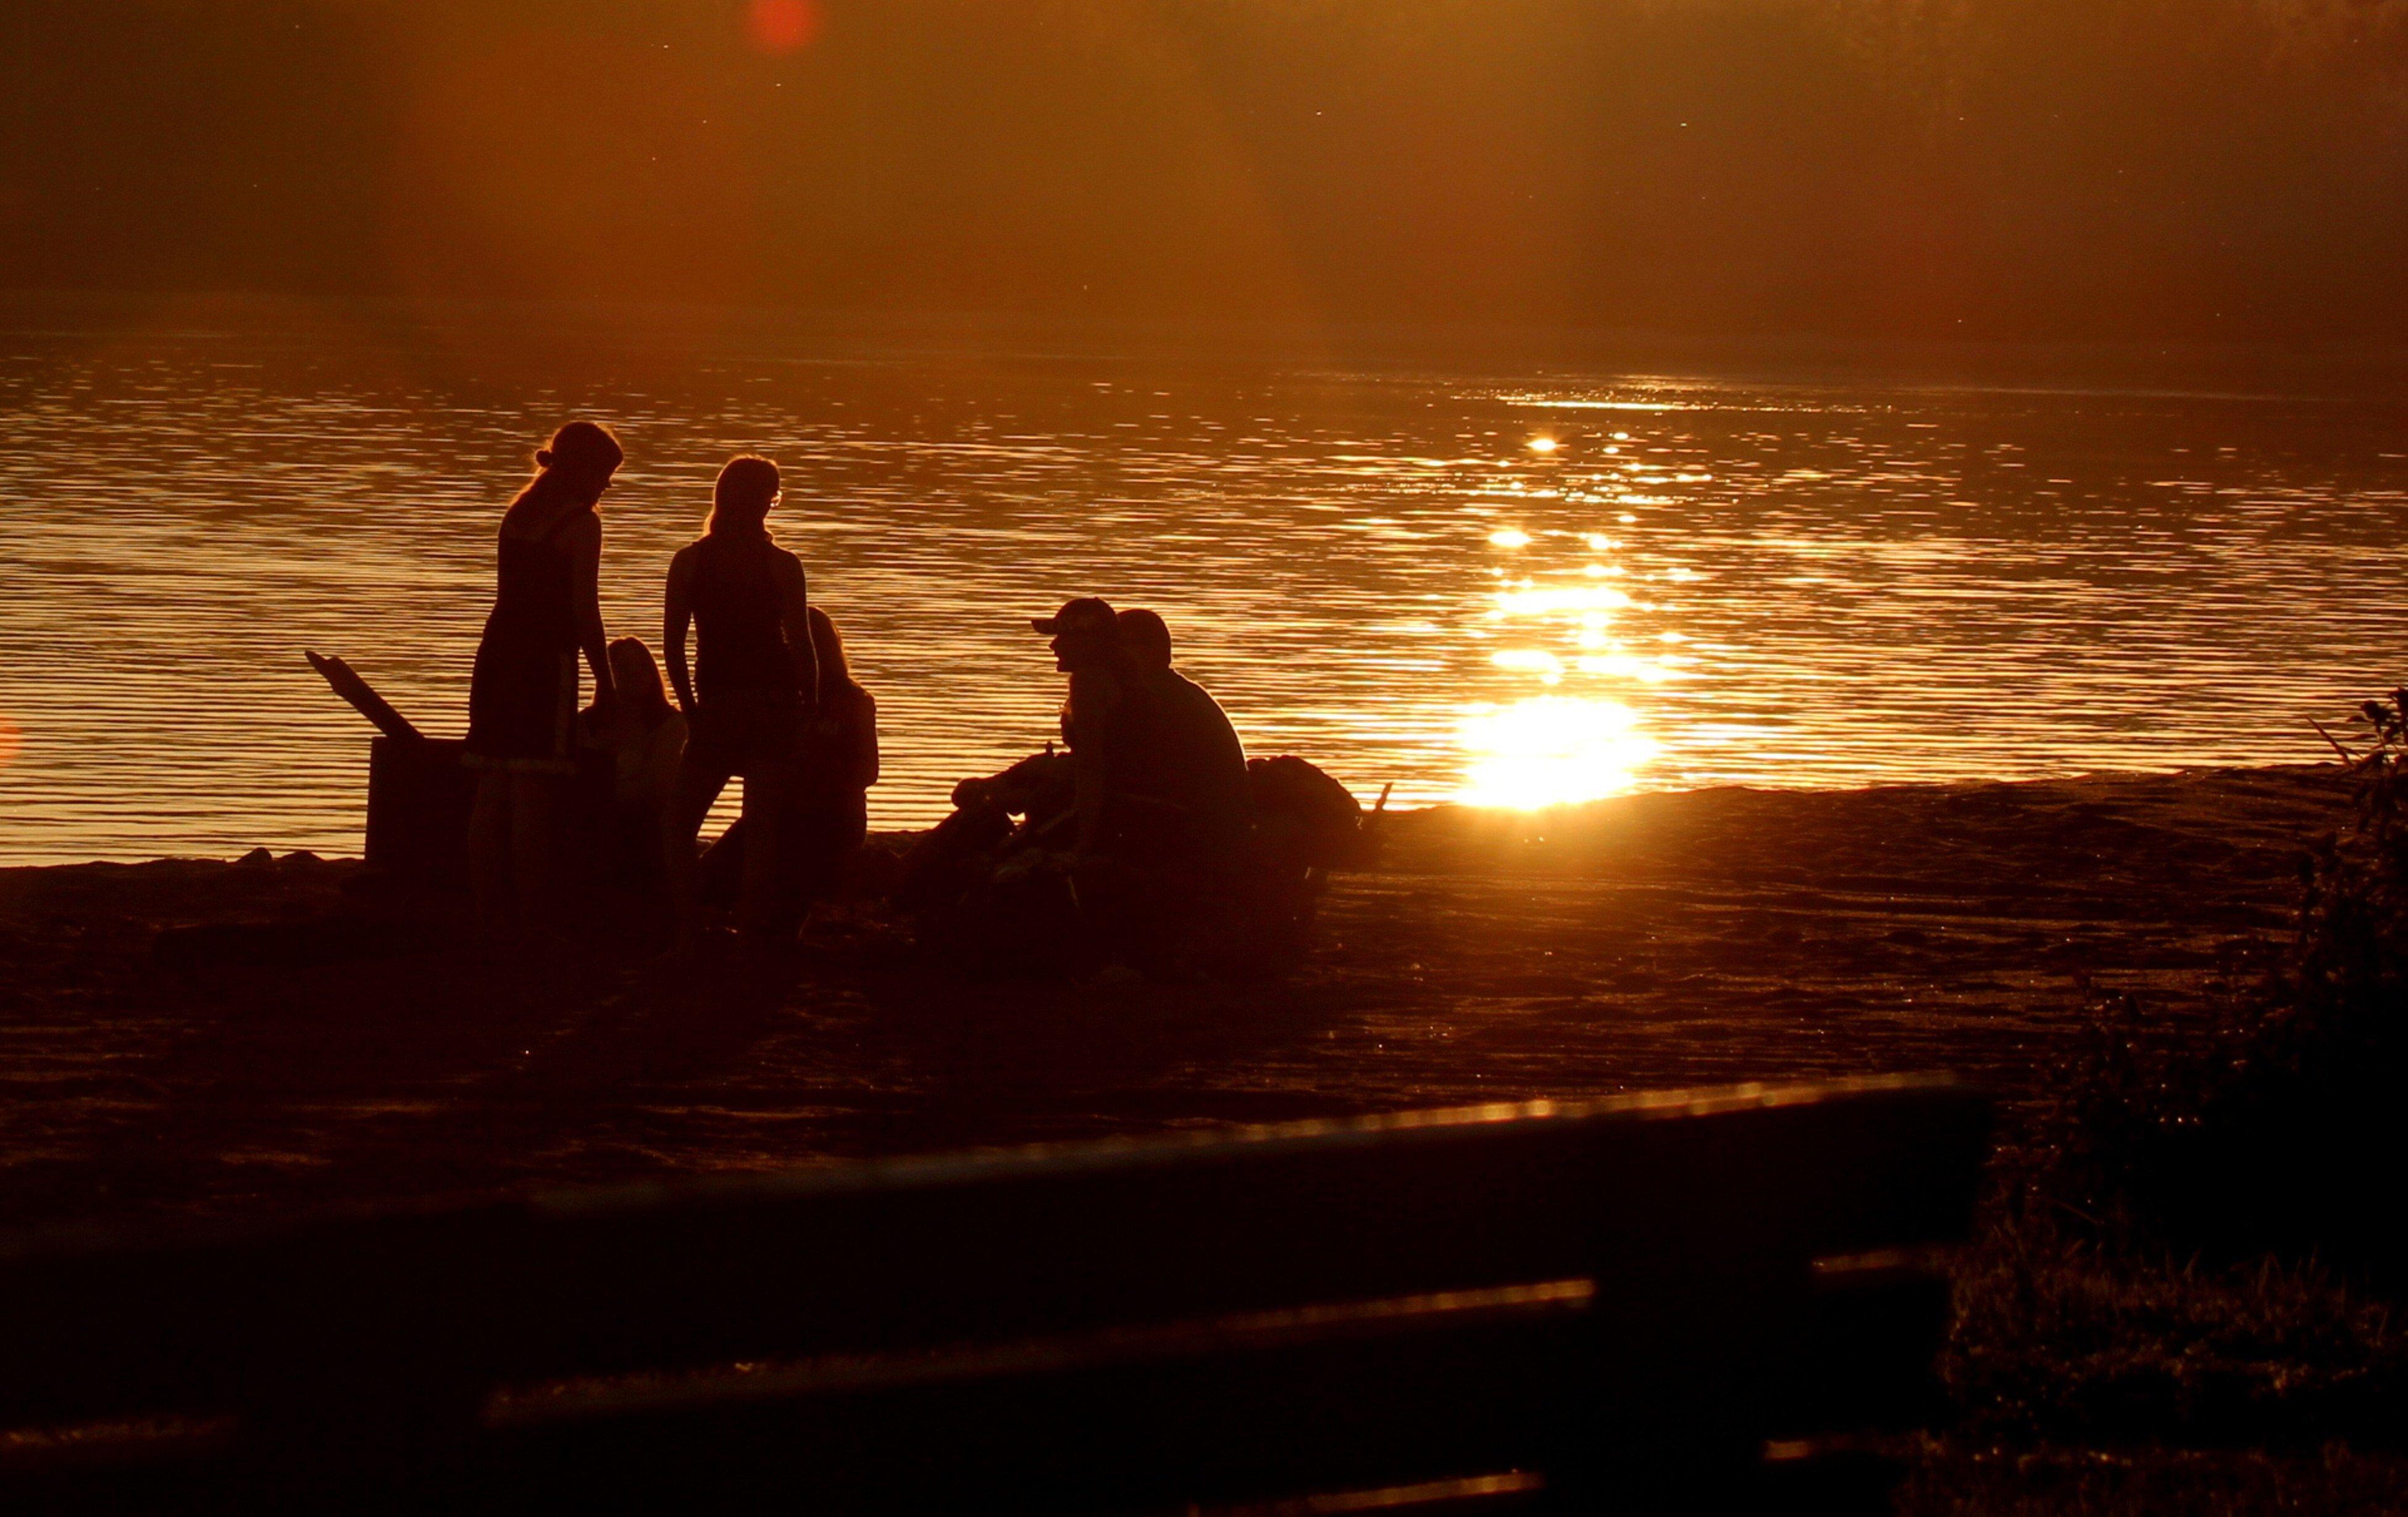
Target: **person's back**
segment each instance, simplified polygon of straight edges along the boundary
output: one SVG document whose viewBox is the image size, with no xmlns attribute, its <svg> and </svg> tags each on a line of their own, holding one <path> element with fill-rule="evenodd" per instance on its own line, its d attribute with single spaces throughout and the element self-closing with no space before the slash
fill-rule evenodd
<svg viewBox="0 0 2408 1517">
<path fill-rule="evenodd" d="M 830 617 L 814 606 L 808 613 L 820 674 L 819 703 L 805 741 L 799 795 L 811 847 L 847 850 L 860 845 L 867 834 L 867 791 L 880 776 L 875 698 L 852 678 L 839 632 Z"/>
<path fill-rule="evenodd" d="M 694 884 L 694 848 L 700 824 L 728 779 L 745 780 L 744 814 L 752 830 L 745 849 L 740 915 L 751 927 L 770 931 L 780 838 L 796 783 L 805 724 L 817 694 L 818 668 L 807 619 L 807 584 L 800 560 L 769 538 L 766 519 L 781 496 L 781 476 L 773 462 L 743 454 L 724 465 L 714 487 L 712 512 L 705 534 L 672 559 L 665 597 L 664 637 L 670 681 L 690 720 L 690 731 L 664 834 L 681 939 L 692 943 L 698 928 Z M 689 679 L 684 641 L 691 623 L 698 641 L 693 679 Z"/>
<path fill-rule="evenodd" d="M 1215 847 L 1234 846 L 1250 824 L 1252 804 L 1243 745 L 1225 711 L 1208 691 L 1171 667 L 1145 675 L 1155 703 L 1162 771 L 1171 798 L 1191 809 L 1206 841 Z"/>
<path fill-rule="evenodd" d="M 697 642 L 694 678 L 699 703 L 706 707 L 733 700 L 791 707 L 802 704 L 797 659 L 785 632 L 786 585 L 800 575 L 799 560 L 764 536 L 736 536 L 707 535 L 693 544 L 692 602 Z"/>
<path fill-rule="evenodd" d="M 703 769 L 718 771 L 718 782 L 798 758 L 802 712 L 816 687 L 817 665 L 807 628 L 807 581 L 800 559 L 770 538 L 761 519 L 776 497 L 775 465 L 749 457 L 731 462 L 709 531 L 680 551 L 671 562 L 668 637 L 670 680 L 690 715 L 695 757 Z M 685 668 L 683 623 L 690 615 L 696 640 L 691 683 Z"/>
<path fill-rule="evenodd" d="M 497 545 L 497 590 L 488 626 L 506 626 L 545 651 L 572 654 L 577 651 L 578 630 L 574 598 L 574 562 L 567 537 L 584 526 L 583 516 L 570 510 L 547 521 L 531 521 L 520 533 L 509 530 L 517 523 L 506 522 Z"/>
<path fill-rule="evenodd" d="M 596 507 L 625 454 L 615 437 L 597 422 L 570 422 L 535 456 L 538 472 L 511 501 L 499 528 L 495 598 L 480 640 L 469 685 L 469 723 L 462 763 L 478 774 L 468 829 L 469 866 L 478 930 L 491 933 L 514 915 L 523 927 L 558 924 L 564 902 L 554 879 L 562 793 L 575 771 L 574 741 L 578 706 L 577 652 L 582 649 L 593 669 L 596 700 L 608 708 L 613 688 L 597 592 L 602 533 Z"/>
<path fill-rule="evenodd" d="M 665 681 L 649 648 L 638 637 L 613 639 L 609 648 L 618 698 L 608 706 L 591 705 L 580 717 L 580 741 L 610 758 L 613 802 L 622 807 L 640 807 L 656 813 L 668 800 L 687 734 L 687 720 L 667 699 Z"/>
<path fill-rule="evenodd" d="M 1160 616 L 1147 609 L 1133 608 L 1117 613 L 1118 628 L 1127 650 L 1131 684 L 1144 704 L 1152 759 L 1146 775 L 1155 794 L 1185 812 L 1193 837 L 1201 846 L 1219 853 L 1240 845 L 1251 824 L 1251 795 L 1242 744 L 1225 711 L 1209 693 L 1172 666 L 1169 634 Z"/>
<path fill-rule="evenodd" d="M 471 681 L 467 752 L 471 767 L 517 772 L 564 772 L 570 767 L 569 741 L 576 707 L 576 658 L 581 640 L 594 643 L 597 699 L 610 688 L 594 587 L 600 544 L 600 525 L 593 506 L 623 455 L 609 433 L 590 423 L 570 423 L 553 440 L 566 456 L 555 461 L 552 449 L 542 450 L 540 472 L 509 506 L 499 527 L 496 549 L 496 593 L 479 647 Z"/>
</svg>

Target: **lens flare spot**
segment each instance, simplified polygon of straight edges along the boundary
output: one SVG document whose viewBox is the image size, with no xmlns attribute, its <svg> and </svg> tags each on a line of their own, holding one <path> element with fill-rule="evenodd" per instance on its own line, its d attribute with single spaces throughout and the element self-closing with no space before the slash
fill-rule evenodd
<svg viewBox="0 0 2408 1517">
<path fill-rule="evenodd" d="M 1517 550 L 1528 545 L 1532 539 L 1527 534 L 1517 528 L 1500 528 L 1489 534 L 1487 540 L 1491 546 L 1508 550 Z"/>
<path fill-rule="evenodd" d="M 1526 445 L 1528 451 L 1541 454 L 1549 454 L 1556 451 L 1560 445 L 1556 439 L 1551 436 L 1541 436 L 1530 439 Z"/>
<path fill-rule="evenodd" d="M 818 33 L 821 18 L 815 0 L 751 0 L 747 12 L 746 29 L 752 44 L 762 51 L 775 55 L 792 52 L 810 43 Z"/>
<path fill-rule="evenodd" d="M 1658 745 L 1640 731 L 1636 714 L 1618 702 L 1545 694 L 1503 707 L 1474 708 L 1460 723 L 1460 742 L 1471 758 L 1458 799 L 1468 804 L 1526 809 L 1593 800 L 1628 791 L 1636 769 L 1655 756 Z"/>
</svg>

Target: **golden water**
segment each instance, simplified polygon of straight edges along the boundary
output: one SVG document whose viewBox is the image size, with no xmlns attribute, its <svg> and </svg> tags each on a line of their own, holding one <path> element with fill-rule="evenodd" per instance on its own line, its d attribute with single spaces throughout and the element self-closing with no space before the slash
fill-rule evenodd
<svg viewBox="0 0 2408 1517">
<path fill-rule="evenodd" d="M 571 414 L 613 421 L 631 457 L 606 506 L 605 618 L 656 642 L 658 588 L 668 554 L 698 527 L 715 465 L 738 449 L 768 451 L 788 472 L 780 536 L 801 552 L 881 708 L 886 779 L 873 794 L 874 825 L 925 824 L 956 778 L 996 769 L 1051 736 L 1059 680 L 1025 621 L 1081 593 L 1162 611 L 1186 667 L 1222 697 L 1253 751 L 1304 753 L 1368 796 L 1393 781 L 1398 805 L 1457 799 L 1517 806 L 1720 783 L 1823 786 L 2315 758 L 2325 751 L 2309 724 L 2401 678 L 2408 433 L 2394 409 L 2310 398 L 1532 372 L 1478 375 L 1061 356 L 756 346 L 628 379 L 586 363 L 570 380 L 477 383 L 308 336 L 201 328 L 102 339 L 79 331 L 14 332 L 0 357 L 0 864 L 360 846 L 366 728 L 304 665 L 304 648 L 342 654 L 427 732 L 461 730 L 471 653 L 491 594 L 494 524 L 542 432 Z"/>
</svg>

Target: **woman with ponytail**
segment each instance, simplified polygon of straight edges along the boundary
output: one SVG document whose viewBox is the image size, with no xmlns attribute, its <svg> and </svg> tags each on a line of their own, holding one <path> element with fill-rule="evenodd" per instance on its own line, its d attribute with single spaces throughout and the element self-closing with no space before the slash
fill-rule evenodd
<svg viewBox="0 0 2408 1517">
<path fill-rule="evenodd" d="M 597 595 L 602 531 L 595 507 L 625 455 L 614 436 L 598 422 L 567 422 L 534 458 L 538 472 L 510 503 L 499 528 L 496 597 L 475 658 L 466 763 L 480 775 L 469 833 L 471 880 L 480 926 L 548 924 L 556 915 L 557 898 L 552 876 L 562 793 L 575 769 L 574 740 L 579 706 L 576 661 L 580 649 L 593 672 L 597 704 L 608 709 L 614 687 Z"/>
<path fill-rule="evenodd" d="M 801 561 L 772 539 L 766 520 L 781 494 L 779 469 L 767 458 L 743 454 L 724 465 L 714 486 L 714 504 L 703 537 L 677 552 L 666 587 L 664 648 L 669 679 L 691 726 L 666 825 L 666 859 L 681 944 L 691 946 L 699 935 L 695 876 L 699 826 L 730 778 L 743 778 L 747 839 L 738 904 L 739 922 L 752 935 L 773 936 L 778 925 L 779 844 L 795 794 L 805 722 L 818 700 L 819 668 L 807 615 L 807 582 Z M 691 679 L 685 653 L 689 624 L 696 629 L 697 649 Z"/>
</svg>

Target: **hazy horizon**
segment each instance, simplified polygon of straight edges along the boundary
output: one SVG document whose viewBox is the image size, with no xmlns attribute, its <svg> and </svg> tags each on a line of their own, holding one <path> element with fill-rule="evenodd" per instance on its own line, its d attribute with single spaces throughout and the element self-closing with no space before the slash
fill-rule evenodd
<svg viewBox="0 0 2408 1517">
<path fill-rule="evenodd" d="M 16 8 L 0 68 L 0 288 L 128 292 L 228 290 L 331 299 L 530 300 L 1339 328 L 1393 325 L 1888 341 L 2401 342 L 2408 316 L 2408 3 L 2294 0 L 600 0 L 490 5 L 462 0 L 134 0 L 104 9 L 32 0 Z"/>
</svg>

